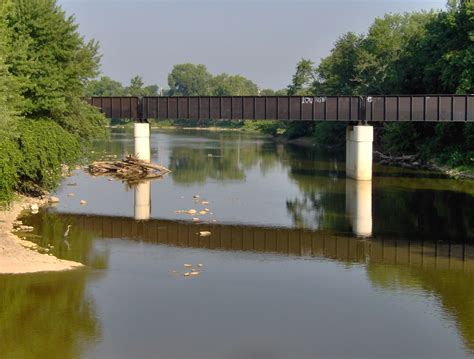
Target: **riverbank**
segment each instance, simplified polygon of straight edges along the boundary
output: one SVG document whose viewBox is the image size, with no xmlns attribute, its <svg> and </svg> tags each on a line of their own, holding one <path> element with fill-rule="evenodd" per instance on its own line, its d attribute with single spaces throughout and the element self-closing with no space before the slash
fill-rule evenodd
<svg viewBox="0 0 474 359">
<path fill-rule="evenodd" d="M 37 245 L 31 242 L 21 239 L 13 233 L 14 223 L 23 210 L 30 209 L 33 204 L 41 206 L 46 204 L 46 200 L 28 197 L 19 195 L 7 208 L 0 210 L 0 274 L 12 274 L 29 273 L 51 271 L 61 271 L 74 269 L 84 266 L 82 264 L 70 261 L 59 259 L 51 255 L 46 254 L 42 254 L 36 251 Z"/>
</svg>

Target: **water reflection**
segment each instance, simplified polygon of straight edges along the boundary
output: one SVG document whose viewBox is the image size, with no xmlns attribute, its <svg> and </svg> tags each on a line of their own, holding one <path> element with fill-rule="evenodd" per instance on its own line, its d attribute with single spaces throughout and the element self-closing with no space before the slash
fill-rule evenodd
<svg viewBox="0 0 474 359">
<path fill-rule="evenodd" d="M 314 231 L 302 229 L 274 228 L 216 224 L 196 224 L 188 222 L 159 220 L 137 221 L 131 218 L 60 214 L 50 214 L 51 218 L 34 216 L 27 221 L 40 230 L 51 223 L 71 223 L 75 231 L 106 240 L 117 238 L 124 238 L 154 244 L 186 248 L 197 248 L 209 250 L 254 252 L 259 253 L 275 253 L 286 256 L 325 258 L 349 265 L 360 264 L 366 266 L 367 275 L 372 285 L 391 291 L 409 291 L 420 292 L 436 297 L 446 314 L 455 321 L 467 347 L 474 351 L 474 290 L 470 290 L 474 279 L 474 246 L 465 243 L 435 242 L 395 238 L 375 238 L 371 240 L 357 240 L 348 234 L 339 234 L 329 231 Z M 367 225 L 363 217 L 357 217 L 362 224 L 357 226 L 365 233 Z M 197 232 L 206 230 L 212 232 L 210 237 L 200 237 Z M 91 251 L 86 257 L 96 257 L 91 247 Z M 43 218 L 39 223 L 35 218 Z"/>
<path fill-rule="evenodd" d="M 352 230 L 357 237 L 370 237 L 372 234 L 372 181 L 358 181 L 350 179 L 346 179 L 346 210 L 351 218 Z"/>
<path fill-rule="evenodd" d="M 0 357 L 5 358 L 79 358 L 85 347 L 97 340 L 101 337 L 101 327 L 96 317 L 94 300 L 87 294 L 88 274 L 83 270 L 77 270 L 73 272 L 18 275 L 0 275 Z"/>
<path fill-rule="evenodd" d="M 147 180 L 148 181 L 143 181 L 134 185 L 134 220 L 146 220 L 150 219 L 151 209 L 151 181 Z"/>
<path fill-rule="evenodd" d="M 47 329 L 60 319 L 56 309 L 72 319 L 72 328 L 64 329 L 66 340 L 53 329 L 35 331 L 40 352 L 44 341 L 64 352 L 63 357 L 78 356 L 87 345 L 89 357 L 152 356 L 225 357 L 230 347 L 249 348 L 283 356 L 331 356 L 356 354 L 380 357 L 389 354 L 464 355 L 474 351 L 474 293 L 471 289 L 474 277 L 474 193 L 472 184 L 440 178 L 423 171 L 377 168 L 372 182 L 345 180 L 343 158 L 314 149 L 285 145 L 237 134 L 177 133 L 153 134 L 154 161 L 171 168 L 173 172 L 161 181 L 139 183 L 132 191 L 122 183 L 78 173 L 73 180 L 77 186 L 61 189 L 59 206 L 25 218 L 24 223 L 35 227 L 34 233 L 24 235 L 58 257 L 82 262 L 94 269 L 81 272 L 15 277 L 0 277 L 0 338 L 7 338 L 6 343 L 0 342 L 0 357 L 31 357 L 21 341 L 22 348 L 14 347 L 23 327 L 12 318 L 27 318 L 30 311 L 40 307 L 40 313 L 32 313 L 35 328 L 49 319 L 42 311 L 51 312 L 51 322 L 42 324 Z M 201 223 L 193 223 L 190 216 L 176 214 L 174 210 L 205 207 L 192 201 L 195 193 L 208 200 L 213 216 L 201 216 Z M 170 269 L 200 260 L 205 263 L 203 275 L 191 281 L 171 274 Z M 131 137 L 119 135 L 109 144 L 101 144 L 100 151 L 115 151 L 118 156 L 134 146 Z M 28 307 L 26 295 L 34 299 L 36 308 Z M 63 235 L 69 224 L 71 228 L 66 246 Z M 199 231 L 211 231 L 210 237 L 199 237 Z M 78 198 L 88 200 L 88 206 L 80 206 Z M 100 284 L 91 280 L 101 273 Z M 98 338 L 95 348 L 90 338 Z M 12 329 L 16 336 L 5 334 Z M 434 341 L 442 348 L 429 345 Z M 76 197 L 66 196 L 72 190 Z M 13 300 L 17 292 L 19 303 Z"/>
</svg>

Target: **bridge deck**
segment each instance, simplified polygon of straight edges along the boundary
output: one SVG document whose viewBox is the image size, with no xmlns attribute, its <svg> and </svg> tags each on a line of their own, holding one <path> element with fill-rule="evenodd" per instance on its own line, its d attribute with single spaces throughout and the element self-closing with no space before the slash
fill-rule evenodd
<svg viewBox="0 0 474 359">
<path fill-rule="evenodd" d="M 474 95 L 402 95 L 398 96 L 332 96 L 312 97 L 290 96 L 227 96 L 215 97 L 211 96 L 171 97 L 92 97 L 86 99 L 88 103 L 99 108 L 108 118 L 127 119 L 142 121 L 148 119 L 192 119 L 201 120 L 205 119 L 254 120 L 266 119 L 271 120 L 347 121 L 380 122 L 414 121 L 421 122 L 474 122 Z"/>
</svg>

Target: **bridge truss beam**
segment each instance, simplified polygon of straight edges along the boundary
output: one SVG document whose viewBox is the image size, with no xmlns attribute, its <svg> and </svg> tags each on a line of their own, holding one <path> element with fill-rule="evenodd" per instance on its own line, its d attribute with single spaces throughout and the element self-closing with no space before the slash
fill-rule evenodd
<svg viewBox="0 0 474 359">
<path fill-rule="evenodd" d="M 92 97 L 85 99 L 88 103 L 99 108 L 108 118 L 127 119 L 143 122 L 148 119 L 241 120 L 285 120 L 289 121 L 298 120 L 321 121 L 368 122 L 401 122 L 405 121 L 424 122 L 474 122 L 474 95 L 401 95 L 399 96 L 320 96 L 312 97 L 290 96 L 196 96 L 186 97 L 182 96 L 174 97 Z"/>
</svg>

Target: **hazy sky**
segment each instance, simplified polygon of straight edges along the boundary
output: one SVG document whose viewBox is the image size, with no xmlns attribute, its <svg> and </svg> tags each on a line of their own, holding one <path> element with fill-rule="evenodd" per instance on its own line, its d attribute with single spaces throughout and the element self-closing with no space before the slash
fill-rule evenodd
<svg viewBox="0 0 474 359">
<path fill-rule="evenodd" d="M 167 76 L 174 64 L 189 62 L 205 64 L 212 74 L 224 72 L 246 76 L 263 88 L 270 87 L 276 89 L 286 87 L 290 81 L 297 61 L 303 57 L 312 59 L 316 63 L 327 54 L 338 37 L 349 30 L 358 33 L 366 32 L 374 18 L 383 16 L 386 12 L 404 12 L 432 8 L 443 9 L 447 0 L 262 0 L 258 1 L 238 0 L 59 0 L 59 3 L 68 14 L 74 14 L 80 26 L 80 31 L 87 39 L 94 38 L 100 42 L 102 56 L 102 73 L 126 84 L 136 74 L 142 75 L 147 84 L 155 83 L 167 88 Z"/>
</svg>

